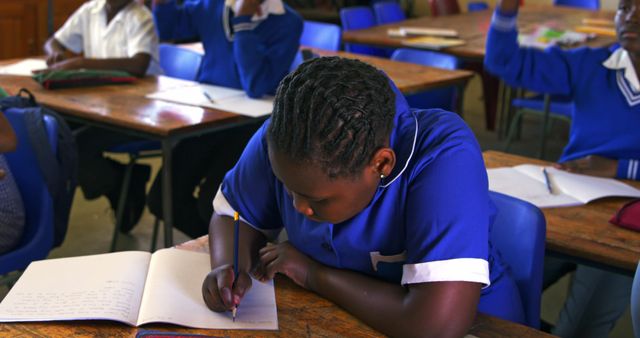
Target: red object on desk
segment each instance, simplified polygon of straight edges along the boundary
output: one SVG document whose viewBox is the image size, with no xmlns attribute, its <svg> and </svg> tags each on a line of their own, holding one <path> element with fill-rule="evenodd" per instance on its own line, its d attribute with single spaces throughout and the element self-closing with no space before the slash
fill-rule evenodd
<svg viewBox="0 0 640 338">
<path fill-rule="evenodd" d="M 620 209 L 616 213 L 609 221 L 611 223 L 618 226 L 637 231 L 640 231 L 640 199 L 636 199 L 626 204 Z"/>
</svg>

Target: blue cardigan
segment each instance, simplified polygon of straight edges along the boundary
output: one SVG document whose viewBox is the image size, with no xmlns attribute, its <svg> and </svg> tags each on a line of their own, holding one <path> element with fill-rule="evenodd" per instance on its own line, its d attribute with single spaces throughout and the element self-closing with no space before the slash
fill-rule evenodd
<svg viewBox="0 0 640 338">
<path fill-rule="evenodd" d="M 262 22 L 252 22 L 250 16 L 233 17 L 233 13 L 224 4 L 224 0 L 193 0 L 184 2 L 183 6 L 177 6 L 174 1 L 156 5 L 153 12 L 160 40 L 198 38 L 202 41 L 205 50 L 198 81 L 228 87 L 242 89 L 251 97 L 260 97 L 266 94 L 273 94 L 282 78 L 287 74 L 297 52 L 302 31 L 302 19 L 291 9 L 285 5 L 286 13 L 281 15 L 270 15 Z"/>
<path fill-rule="evenodd" d="M 520 47 L 517 42 L 516 14 L 502 13 L 495 11 L 487 40 L 485 61 L 485 66 L 488 71 L 503 79 L 507 84 L 539 92 L 568 95 L 573 98 L 575 105 L 569 141 L 560 159 L 563 162 L 591 155 L 598 155 L 618 160 L 618 177 L 640 180 L 640 174 L 638 167 L 640 156 L 640 92 L 634 91 L 624 77 L 624 70 L 614 70 L 606 68 L 603 64 L 617 47 L 592 49 L 586 47 L 569 50 L 552 47 L 542 50 Z"/>
</svg>

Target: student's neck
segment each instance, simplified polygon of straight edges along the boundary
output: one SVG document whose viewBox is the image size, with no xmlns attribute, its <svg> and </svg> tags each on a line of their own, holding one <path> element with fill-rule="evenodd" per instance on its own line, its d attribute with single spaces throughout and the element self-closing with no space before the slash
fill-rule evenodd
<svg viewBox="0 0 640 338">
<path fill-rule="evenodd" d="M 108 1 L 106 5 L 107 19 L 107 26 L 113 18 L 117 15 L 117 13 L 130 3 L 132 1 L 126 1 L 119 4 L 113 5 L 111 5 Z"/>
</svg>

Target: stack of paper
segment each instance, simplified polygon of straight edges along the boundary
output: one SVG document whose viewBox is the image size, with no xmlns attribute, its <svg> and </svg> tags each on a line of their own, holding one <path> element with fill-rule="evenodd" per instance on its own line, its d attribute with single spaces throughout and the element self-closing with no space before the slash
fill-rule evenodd
<svg viewBox="0 0 640 338">
<path fill-rule="evenodd" d="M 42 59 L 26 59 L 0 68 L 0 74 L 8 75 L 31 76 L 33 75 L 33 71 L 38 70 L 46 69 L 47 67 L 46 62 Z"/>
<path fill-rule="evenodd" d="M 549 167 L 546 168 L 548 174 L 551 191 L 547 187 L 543 171 L 543 167 L 535 165 L 518 165 L 520 166 L 488 169 L 489 185 L 490 190 L 506 194 L 529 202 L 541 208 L 582 205 L 599 198 L 614 196 L 629 197 L 640 197 L 640 190 L 614 179 L 575 174 Z"/>
<path fill-rule="evenodd" d="M 198 84 L 198 85 L 176 88 L 153 93 L 146 95 L 147 98 L 168 101 L 177 103 L 197 106 L 210 108 L 252 117 L 258 117 L 270 114 L 273 108 L 273 98 L 271 97 L 256 99 L 249 98 L 244 91 L 236 89 L 210 85 Z"/>
<path fill-rule="evenodd" d="M 585 42 L 590 38 L 589 34 L 566 30 L 559 30 L 544 26 L 538 26 L 532 34 L 520 34 L 518 38 L 519 44 L 522 46 L 543 49 L 555 45 L 563 47 L 571 47 Z"/>
<path fill-rule="evenodd" d="M 458 37 L 458 31 L 451 29 L 434 28 L 420 27 L 398 27 L 400 28 L 390 29 L 387 32 L 389 36 L 399 37 L 416 36 L 424 35 L 428 36 L 449 37 L 453 38 Z"/>
<path fill-rule="evenodd" d="M 418 37 L 405 39 L 400 42 L 404 45 L 414 47 L 439 50 L 438 49 L 463 45 L 465 44 L 465 40 L 446 38 L 431 36 L 424 36 L 422 37 Z"/>
</svg>

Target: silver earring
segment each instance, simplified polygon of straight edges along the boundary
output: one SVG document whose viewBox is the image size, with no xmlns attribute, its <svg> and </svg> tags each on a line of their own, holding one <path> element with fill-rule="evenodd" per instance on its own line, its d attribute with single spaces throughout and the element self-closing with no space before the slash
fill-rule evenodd
<svg viewBox="0 0 640 338">
<path fill-rule="evenodd" d="M 384 179 L 386 176 L 385 175 L 381 173 L 380 175 L 380 179 Z"/>
</svg>

